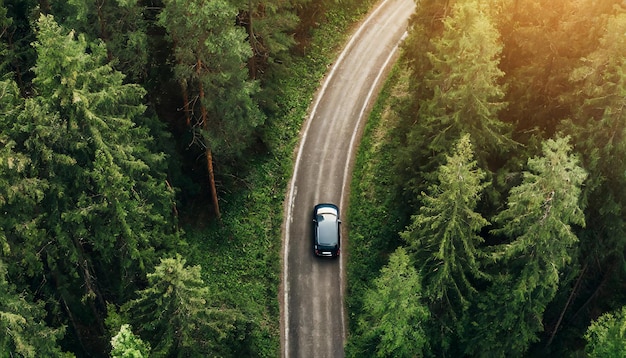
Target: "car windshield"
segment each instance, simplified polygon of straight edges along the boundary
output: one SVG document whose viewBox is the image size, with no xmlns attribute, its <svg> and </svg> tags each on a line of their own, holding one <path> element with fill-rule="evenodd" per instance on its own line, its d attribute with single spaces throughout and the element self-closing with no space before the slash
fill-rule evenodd
<svg viewBox="0 0 626 358">
<path fill-rule="evenodd" d="M 317 216 L 319 235 L 319 245 L 334 246 L 337 244 L 337 219 L 335 215 L 329 214 L 322 214 Z"/>
</svg>

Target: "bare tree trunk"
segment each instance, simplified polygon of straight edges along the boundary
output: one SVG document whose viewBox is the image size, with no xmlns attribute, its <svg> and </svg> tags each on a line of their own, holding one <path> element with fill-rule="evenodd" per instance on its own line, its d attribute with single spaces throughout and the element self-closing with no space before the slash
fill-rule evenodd
<svg viewBox="0 0 626 358">
<path fill-rule="evenodd" d="M 213 160 L 212 153 L 211 149 L 209 145 L 205 143 L 206 149 L 206 153 L 207 167 L 209 175 L 209 181 L 213 203 L 214 208 L 216 216 L 221 225 L 221 215 L 217 193 L 214 174 L 213 165 Z M 204 131 L 208 131 L 208 120 L 207 111 L 203 103 L 205 95 L 202 83 L 199 83 L 199 96 L 202 119 L 202 123 Z M 198 59 L 197 68 L 198 73 L 203 65 Z"/>
<path fill-rule="evenodd" d="M 221 224 L 221 215 L 215 182 L 213 166 L 212 154 L 211 150 L 207 146 L 206 151 L 207 168 L 209 173 L 209 179 L 213 201 L 213 204 L 215 209 L 215 213 L 218 220 Z"/>
<path fill-rule="evenodd" d="M 570 305 L 573 298 L 576 295 L 582 281 L 582 279 L 586 272 L 588 265 L 586 263 L 578 278 L 573 288 L 563 309 L 560 314 L 559 318 L 551 334 L 546 346 L 550 346 L 561 324 L 565 314 Z"/>
<path fill-rule="evenodd" d="M 257 44 L 256 43 L 256 39 L 253 26 L 253 7 L 252 0 L 248 0 L 248 18 L 247 29 L 250 45 L 253 52 L 252 56 L 248 59 L 248 65 L 250 78 L 255 79 L 257 78 L 257 73 L 256 58 L 258 54 Z"/>
</svg>

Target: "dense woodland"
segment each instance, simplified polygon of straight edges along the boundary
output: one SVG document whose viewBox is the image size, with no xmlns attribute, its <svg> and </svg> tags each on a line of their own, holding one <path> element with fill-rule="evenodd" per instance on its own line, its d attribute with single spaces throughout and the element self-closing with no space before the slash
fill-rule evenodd
<svg viewBox="0 0 626 358">
<path fill-rule="evenodd" d="M 0 331 L 0 357 L 9 356 L 278 356 L 278 289 L 281 207 L 292 151 L 308 100 L 327 62 L 315 46 L 317 29 L 330 22 L 348 23 L 369 4 L 361 1 L 111 0 L 0 0 Z M 400 69 L 407 81 L 403 93 L 390 100 L 398 120 L 388 137 L 385 173 L 373 184 L 388 195 L 383 203 L 360 205 L 353 197 L 349 254 L 351 330 L 347 353 L 352 356 L 486 356 L 561 355 L 624 356 L 624 324 L 626 165 L 625 127 L 626 69 L 626 5 L 621 1 L 421 0 L 413 17 Z M 369 209 L 383 213 L 383 232 L 376 226 Z"/>
<path fill-rule="evenodd" d="M 278 297 L 282 204 L 295 142 L 311 96 L 346 28 L 371 5 L 366 1 L 335 1 L 139 0 L 0 0 L 0 251 L 0 357 L 113 356 L 118 357 L 277 356 L 279 351 Z"/>
<path fill-rule="evenodd" d="M 373 172 L 370 184 L 361 184 L 358 177 L 353 184 L 350 221 L 349 305 L 352 316 L 347 356 L 440 357 L 475 356 L 479 357 L 570 356 L 620 357 L 626 356 L 625 315 L 626 245 L 626 2 L 611 0 L 581 1 L 453 0 L 449 1 L 421 0 L 413 16 L 396 82 L 384 99 L 393 112 L 379 110 L 394 119 L 380 151 L 358 160 L 362 167 L 378 161 L 363 172 Z M 373 191 L 369 186 L 386 186 Z"/>
</svg>

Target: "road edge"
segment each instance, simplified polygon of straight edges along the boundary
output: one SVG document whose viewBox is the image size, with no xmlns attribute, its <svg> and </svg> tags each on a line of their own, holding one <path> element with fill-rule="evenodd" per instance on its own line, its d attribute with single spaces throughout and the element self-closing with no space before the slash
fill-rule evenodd
<svg viewBox="0 0 626 358">
<path fill-rule="evenodd" d="M 281 257 L 282 269 L 279 290 L 279 302 L 281 358 L 288 358 L 289 353 L 289 290 L 290 292 L 288 265 L 290 237 L 289 233 L 292 220 L 292 210 L 297 191 L 295 184 L 297 174 L 301 160 L 301 155 L 312 121 L 315 116 L 318 106 L 337 68 L 342 63 L 345 56 L 352 48 L 356 40 L 382 7 L 392 0 L 380 0 L 368 13 L 351 35 L 327 74 L 322 81 L 304 121 L 294 153 L 294 165 L 283 206 L 283 221 L 281 225 L 282 253 Z M 359 143 L 364 127 L 363 118 L 375 101 L 382 85 L 381 77 L 391 69 L 390 64 L 393 58 L 398 56 L 398 48 L 406 36 L 406 31 L 389 55 L 377 76 L 359 115 L 358 121 L 351 139 L 348 156 L 348 164 L 345 169 L 340 202 L 340 210 L 344 211 L 344 203 L 348 202 L 350 184 L 348 180 L 351 176 L 355 158 L 353 152 L 354 146 Z M 342 254 L 340 258 L 340 282 L 343 300 L 342 315 L 342 340 L 345 347 L 347 337 L 347 325 L 345 299 L 346 286 L 345 281 L 345 254 L 346 250 L 342 248 Z M 343 226 L 342 233 L 345 240 L 342 246 L 347 240 L 347 227 Z"/>
</svg>

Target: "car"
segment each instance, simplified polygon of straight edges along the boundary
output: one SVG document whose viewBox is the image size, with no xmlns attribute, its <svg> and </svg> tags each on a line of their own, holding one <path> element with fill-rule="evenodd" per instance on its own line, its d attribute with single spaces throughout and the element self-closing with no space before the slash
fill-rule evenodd
<svg viewBox="0 0 626 358">
<path fill-rule="evenodd" d="M 336 205 L 329 203 L 321 203 L 314 206 L 313 217 L 314 254 L 319 257 L 338 257 L 340 253 L 340 226 L 341 222 L 339 213 L 339 209 Z"/>
</svg>

